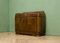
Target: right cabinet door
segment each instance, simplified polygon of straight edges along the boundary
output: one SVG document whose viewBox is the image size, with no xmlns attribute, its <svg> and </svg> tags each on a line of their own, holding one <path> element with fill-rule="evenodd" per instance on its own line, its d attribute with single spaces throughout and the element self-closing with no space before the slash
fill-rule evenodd
<svg viewBox="0 0 60 43">
<path fill-rule="evenodd" d="M 32 34 L 33 36 L 36 32 L 37 24 L 37 17 L 33 14 L 28 14 L 27 17 L 27 26 L 26 27 L 28 28 L 25 29 L 28 34 Z"/>
</svg>

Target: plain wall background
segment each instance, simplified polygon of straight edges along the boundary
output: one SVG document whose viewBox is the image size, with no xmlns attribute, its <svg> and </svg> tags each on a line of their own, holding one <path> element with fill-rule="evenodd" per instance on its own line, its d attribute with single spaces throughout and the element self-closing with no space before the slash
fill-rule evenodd
<svg viewBox="0 0 60 43">
<path fill-rule="evenodd" d="M 0 31 L 7 31 L 14 32 L 15 30 L 15 14 L 18 13 L 22 12 L 26 12 L 29 11 L 27 12 L 32 11 L 43 11 L 41 10 L 45 11 L 46 17 L 47 18 L 46 22 L 47 20 L 46 25 L 46 34 L 49 35 L 60 35 L 60 18 L 59 20 L 60 16 L 60 0 L 9 0 L 9 3 L 8 0 L 0 0 L 0 7 L 1 5 L 0 10 L 1 8 L 0 13 Z M 9 6 L 8 7 L 8 5 L 9 5 Z M 9 10 L 9 11 L 8 12 L 8 10 Z M 8 15 L 8 13 L 9 13 L 9 14 Z"/>
<path fill-rule="evenodd" d="M 8 9 L 8 4 L 9 6 L 8 2 L 10 1 L 6 0 L 0 0 L 0 32 L 7 32 L 9 29 L 9 18 Z"/>
<path fill-rule="evenodd" d="M 59 20 L 60 16 L 60 0 L 10 0 L 9 3 L 9 8 L 10 6 L 9 11 L 9 20 L 10 20 L 9 24 L 10 22 L 9 27 L 10 25 L 9 30 L 11 31 L 15 31 L 15 14 L 21 12 L 34 11 L 41 11 L 41 10 L 45 11 L 47 20 L 46 33 L 48 35 L 60 35 L 60 18 Z"/>
</svg>

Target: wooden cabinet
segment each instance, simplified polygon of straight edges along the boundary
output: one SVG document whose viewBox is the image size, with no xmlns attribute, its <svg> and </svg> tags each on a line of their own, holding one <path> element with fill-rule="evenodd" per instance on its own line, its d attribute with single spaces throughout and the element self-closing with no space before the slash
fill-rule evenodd
<svg viewBox="0 0 60 43">
<path fill-rule="evenodd" d="M 42 11 L 39 11 L 35 12 L 27 12 L 21 13 L 17 13 L 15 17 L 15 28 L 16 34 L 20 34 L 29 35 L 35 35 L 33 36 L 39 35 L 40 36 L 45 35 L 46 25 L 46 17 L 44 12 Z"/>
</svg>

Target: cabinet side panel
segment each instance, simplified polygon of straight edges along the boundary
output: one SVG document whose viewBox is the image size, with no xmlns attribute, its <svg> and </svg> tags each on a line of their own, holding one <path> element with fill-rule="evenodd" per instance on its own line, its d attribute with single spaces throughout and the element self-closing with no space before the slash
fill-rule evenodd
<svg viewBox="0 0 60 43">
<path fill-rule="evenodd" d="M 41 16 L 40 19 L 40 34 L 41 36 L 45 35 L 46 29 L 46 17 L 45 16 Z"/>
</svg>

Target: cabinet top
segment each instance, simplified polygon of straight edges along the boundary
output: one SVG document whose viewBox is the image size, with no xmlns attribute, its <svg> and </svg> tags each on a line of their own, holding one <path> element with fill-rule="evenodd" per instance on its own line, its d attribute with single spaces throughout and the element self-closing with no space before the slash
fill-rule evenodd
<svg viewBox="0 0 60 43">
<path fill-rule="evenodd" d="M 15 16 L 25 15 L 26 16 L 32 16 L 30 15 L 35 16 L 46 16 L 44 11 L 37 11 L 33 12 L 28 12 L 18 13 L 17 12 Z"/>
</svg>

